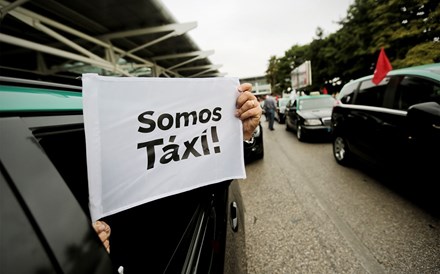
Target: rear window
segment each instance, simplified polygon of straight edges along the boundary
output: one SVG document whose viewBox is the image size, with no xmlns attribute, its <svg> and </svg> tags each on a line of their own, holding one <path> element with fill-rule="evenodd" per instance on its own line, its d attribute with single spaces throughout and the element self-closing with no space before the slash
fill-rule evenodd
<svg viewBox="0 0 440 274">
<path fill-rule="evenodd" d="M 377 107 L 382 107 L 383 105 L 384 97 L 387 86 L 389 82 L 389 76 L 383 80 L 377 85 L 372 82 L 371 79 L 361 82 L 360 87 L 355 99 L 355 104 L 360 105 L 372 106 Z"/>
</svg>

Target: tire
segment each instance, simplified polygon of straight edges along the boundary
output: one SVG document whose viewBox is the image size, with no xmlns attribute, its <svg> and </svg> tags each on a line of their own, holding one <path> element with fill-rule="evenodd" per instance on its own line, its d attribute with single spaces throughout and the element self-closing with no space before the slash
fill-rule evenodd
<svg viewBox="0 0 440 274">
<path fill-rule="evenodd" d="M 347 144 L 345 139 L 341 136 L 336 135 L 334 139 L 333 140 L 333 155 L 337 163 L 344 166 L 348 166 L 352 164 L 352 155 L 350 150 Z"/>
<path fill-rule="evenodd" d="M 257 157 L 257 159 L 263 159 L 264 157 L 264 147 L 261 152 Z"/>
<path fill-rule="evenodd" d="M 297 138 L 298 140 L 302 142 L 303 140 L 304 142 L 304 134 L 303 134 L 301 125 L 298 125 L 297 128 L 296 132 Z"/>
</svg>

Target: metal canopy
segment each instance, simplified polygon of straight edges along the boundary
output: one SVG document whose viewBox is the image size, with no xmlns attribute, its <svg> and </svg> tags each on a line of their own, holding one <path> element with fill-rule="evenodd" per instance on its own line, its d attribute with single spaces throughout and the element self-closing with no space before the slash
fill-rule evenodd
<svg viewBox="0 0 440 274">
<path fill-rule="evenodd" d="M 107 0 L 103 1 L 65 0 L 19 0 L 12 2 L 0 0 L 0 74 L 6 76 L 22 77 L 47 80 L 62 77 L 67 80 L 77 78 L 82 72 L 94 72 L 104 75 L 111 75 L 169 77 L 210 77 L 223 76 L 217 69 L 221 66 L 212 64 L 208 58 L 214 51 L 201 50 L 192 40 L 186 32 L 198 26 L 196 22 L 177 23 L 159 0 Z"/>
</svg>

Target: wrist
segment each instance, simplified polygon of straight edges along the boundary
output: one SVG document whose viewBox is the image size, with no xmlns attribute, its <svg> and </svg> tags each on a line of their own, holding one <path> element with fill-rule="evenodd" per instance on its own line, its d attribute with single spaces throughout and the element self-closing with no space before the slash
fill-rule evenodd
<svg viewBox="0 0 440 274">
<path fill-rule="evenodd" d="M 246 144 L 250 144 L 254 143 L 254 137 L 253 136 L 248 140 L 244 140 L 244 141 Z"/>
</svg>

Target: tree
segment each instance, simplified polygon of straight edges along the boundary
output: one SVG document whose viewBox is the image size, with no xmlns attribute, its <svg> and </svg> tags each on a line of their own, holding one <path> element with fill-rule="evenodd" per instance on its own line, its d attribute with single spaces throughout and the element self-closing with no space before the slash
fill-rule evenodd
<svg viewBox="0 0 440 274">
<path fill-rule="evenodd" d="M 335 92 L 338 87 L 333 85 L 334 79 L 339 79 L 342 85 L 353 79 L 372 74 L 374 70 L 376 61 L 381 47 L 385 48 L 388 57 L 395 68 L 431 63 L 440 62 L 440 3 L 436 0 L 356 0 L 348 9 L 345 18 L 339 22 L 341 28 L 336 32 L 324 37 L 322 28 L 317 28 L 316 37 L 311 43 L 302 46 L 296 45 L 286 51 L 284 57 L 276 58 L 276 62 L 270 62 L 271 84 L 279 92 L 284 91 L 288 88 L 286 79 L 290 79 L 290 73 L 293 68 L 298 66 L 306 60 L 310 60 L 312 65 L 313 84 L 308 90 L 315 90 L 326 84 L 330 92 Z"/>
</svg>

